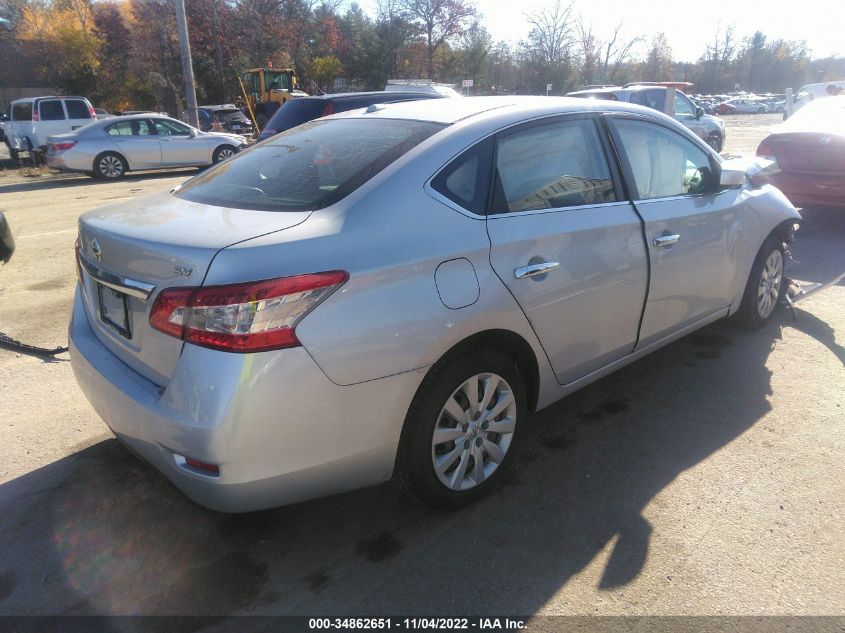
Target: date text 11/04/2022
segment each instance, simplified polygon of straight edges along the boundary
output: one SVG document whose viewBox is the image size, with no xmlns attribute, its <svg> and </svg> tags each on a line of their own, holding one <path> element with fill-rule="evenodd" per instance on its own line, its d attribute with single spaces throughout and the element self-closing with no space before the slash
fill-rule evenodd
<svg viewBox="0 0 845 633">
<path fill-rule="evenodd" d="M 452 618 L 425 617 L 417 618 L 310 618 L 308 624 L 309 630 L 470 630 L 523 630 L 527 628 L 527 623 L 524 619 L 512 618 L 484 617 L 468 618 L 464 617 Z"/>
</svg>

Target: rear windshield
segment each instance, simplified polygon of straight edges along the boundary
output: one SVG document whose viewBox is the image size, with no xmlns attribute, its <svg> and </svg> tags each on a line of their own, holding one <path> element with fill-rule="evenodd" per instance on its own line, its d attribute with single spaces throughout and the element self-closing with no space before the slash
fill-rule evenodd
<svg viewBox="0 0 845 633">
<path fill-rule="evenodd" d="M 69 119 L 90 119 L 91 117 L 90 111 L 87 103 L 80 100 L 69 99 L 64 101 L 67 109 Z"/>
<path fill-rule="evenodd" d="M 780 129 L 774 128 L 774 132 L 784 131 L 803 132 L 819 132 L 831 134 L 845 134 L 845 95 L 819 98 L 797 110 L 794 114 L 783 123 Z"/>
<path fill-rule="evenodd" d="M 326 107 L 329 102 L 323 99 L 318 99 L 298 98 L 290 101 L 278 109 L 266 126 L 267 129 L 279 131 L 279 132 L 288 130 L 301 124 L 323 116 Z"/>
<path fill-rule="evenodd" d="M 236 208 L 275 211 L 315 210 L 331 205 L 348 195 L 408 151 L 444 127 L 440 124 L 415 121 L 375 119 L 336 119 L 311 122 L 279 135 L 239 156 L 190 180 L 175 195 L 180 198 L 205 204 Z"/>
<path fill-rule="evenodd" d="M 229 122 L 227 121 L 240 120 L 245 120 L 246 118 L 242 111 L 238 109 L 228 109 L 224 110 L 217 110 L 213 111 L 213 116 L 215 120 Z"/>
</svg>

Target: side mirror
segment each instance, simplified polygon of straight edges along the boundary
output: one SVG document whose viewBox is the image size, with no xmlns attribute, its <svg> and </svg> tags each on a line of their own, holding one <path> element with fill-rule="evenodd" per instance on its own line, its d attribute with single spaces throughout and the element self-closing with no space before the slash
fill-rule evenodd
<svg viewBox="0 0 845 633">
<path fill-rule="evenodd" d="M 754 187 L 758 185 L 754 182 L 754 177 L 765 171 L 775 164 L 774 161 L 769 160 L 759 157 L 746 157 L 741 156 L 725 160 L 722 164 L 720 176 L 720 186 L 723 188 L 738 188 L 749 182 Z"/>
<path fill-rule="evenodd" d="M 6 264 L 10 260 L 15 249 L 15 245 L 8 222 L 7 221 L 4 214 L 0 211 L 0 261 Z"/>
<path fill-rule="evenodd" d="M 720 173 L 720 188 L 737 188 L 742 187 L 745 183 L 747 178 L 746 169 L 732 169 L 725 166 Z"/>
<path fill-rule="evenodd" d="M 696 106 L 695 115 L 696 119 L 700 119 L 704 114 L 704 110 L 701 106 Z"/>
</svg>

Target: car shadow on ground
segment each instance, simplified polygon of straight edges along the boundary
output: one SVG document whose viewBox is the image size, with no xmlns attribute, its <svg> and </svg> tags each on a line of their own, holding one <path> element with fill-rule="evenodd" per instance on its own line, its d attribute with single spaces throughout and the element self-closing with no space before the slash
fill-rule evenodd
<svg viewBox="0 0 845 633">
<path fill-rule="evenodd" d="M 458 513 L 436 512 L 400 494 L 387 485 L 279 509 L 243 515 L 223 515 L 195 505 L 111 438 L 0 486 L 0 613 L 7 614 L 339 614 L 458 613 L 533 614 L 597 556 L 608 556 L 598 586 L 608 591 L 632 583 L 647 566 L 650 540 L 655 527 L 642 512 L 670 482 L 744 433 L 769 411 L 770 375 L 766 361 L 783 328 L 795 328 L 820 340 L 841 359 L 843 353 L 826 324 L 803 311 L 795 322 L 785 309 L 764 329 L 748 333 L 724 321 L 679 341 L 540 412 L 531 422 L 515 476 L 492 496 Z M 686 499 L 692 524 L 707 500 Z"/>
<path fill-rule="evenodd" d="M 116 182 L 127 183 L 141 182 L 151 180 L 171 178 L 183 176 L 187 178 L 196 175 L 206 168 L 182 168 L 174 170 L 146 172 L 129 172 L 125 178 L 118 181 L 110 181 L 100 180 L 82 175 L 76 176 L 62 175 L 58 177 L 48 176 L 33 177 L 31 181 L 5 184 L 0 179 L 0 194 L 7 193 L 23 193 L 33 191 L 40 191 L 61 188 L 71 188 L 94 184 L 112 184 Z"/>
<path fill-rule="evenodd" d="M 825 284 L 845 271 L 845 250 L 840 245 L 845 243 L 845 208 L 828 208 L 814 207 L 801 210 L 802 220 L 794 242 L 790 249 L 794 261 L 787 263 L 787 274 L 793 278 L 805 282 Z M 839 285 L 845 285 L 844 279 Z"/>
</svg>

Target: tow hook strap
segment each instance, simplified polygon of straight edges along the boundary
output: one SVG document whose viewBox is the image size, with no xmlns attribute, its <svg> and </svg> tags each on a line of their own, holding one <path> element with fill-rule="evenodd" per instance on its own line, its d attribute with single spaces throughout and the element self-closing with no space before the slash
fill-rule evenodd
<svg viewBox="0 0 845 633">
<path fill-rule="evenodd" d="M 68 351 L 68 347 L 58 347 L 51 349 L 43 348 L 22 343 L 10 337 L 4 333 L 0 332 L 0 348 L 31 354 L 36 356 L 53 357 L 57 355 Z"/>
</svg>

